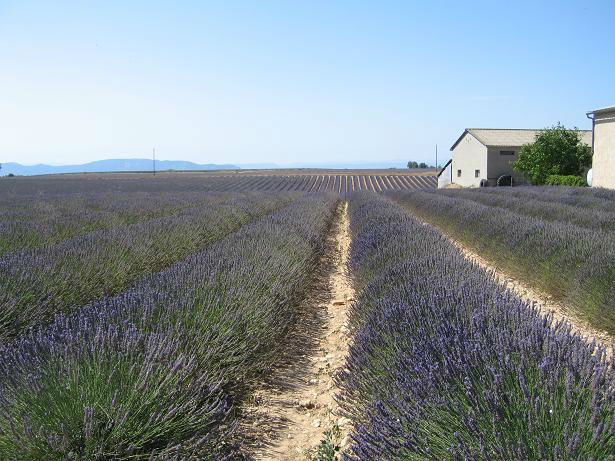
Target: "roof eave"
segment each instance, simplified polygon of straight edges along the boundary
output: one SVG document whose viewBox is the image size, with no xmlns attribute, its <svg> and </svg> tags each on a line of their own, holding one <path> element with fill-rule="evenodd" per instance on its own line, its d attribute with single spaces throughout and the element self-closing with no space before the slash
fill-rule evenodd
<svg viewBox="0 0 615 461">
<path fill-rule="evenodd" d="M 470 134 L 473 137 L 479 142 L 484 145 L 485 145 L 481 140 L 470 131 L 472 129 L 465 129 L 458 139 L 455 142 L 450 149 L 450 151 L 453 151 L 455 147 L 456 147 L 466 134 Z"/>
<path fill-rule="evenodd" d="M 611 112 L 615 112 L 615 104 L 614 106 L 610 106 L 601 108 L 591 111 L 587 112 L 587 115 L 594 114 L 594 115 L 598 115 Z"/>
</svg>

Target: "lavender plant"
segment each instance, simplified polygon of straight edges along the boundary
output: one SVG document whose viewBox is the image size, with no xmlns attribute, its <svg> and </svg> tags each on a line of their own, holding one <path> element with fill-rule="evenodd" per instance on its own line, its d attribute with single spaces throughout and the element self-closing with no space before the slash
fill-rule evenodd
<svg viewBox="0 0 615 461">
<path fill-rule="evenodd" d="M 351 310 L 351 331 L 353 335 L 345 370 L 337 379 L 344 390 L 340 402 L 355 423 L 352 449 L 344 455 L 346 460 L 440 460 L 444 459 L 501 460 L 519 459 L 600 460 L 614 459 L 615 453 L 615 362 L 606 358 L 604 350 L 573 335 L 568 325 L 540 315 L 529 305 L 496 284 L 489 274 L 464 258 L 454 246 L 435 229 L 416 220 L 395 203 L 383 196 L 356 194 L 349 202 L 352 238 L 350 267 L 360 294 Z"/>
<path fill-rule="evenodd" d="M 66 312 L 100 298 L 125 290 L 146 274 L 159 271 L 237 229 L 242 225 L 291 201 L 295 196 L 282 194 L 258 195 L 237 196 L 222 203 L 213 203 L 189 208 L 177 214 L 123 227 L 95 231 L 57 244 L 20 252 L 6 254 L 0 258 L 0 341 L 14 337 L 29 327 L 47 321 L 58 312 Z"/>
<path fill-rule="evenodd" d="M 587 188 L 556 186 L 523 186 L 511 188 L 483 188 L 475 190 L 481 194 L 493 194 L 497 196 L 518 198 L 527 201 L 551 204 L 561 204 L 579 208 L 595 210 L 608 212 L 612 212 L 612 202 L 615 198 L 612 190 L 597 188 Z M 439 193 L 445 191 L 440 189 Z M 464 193 L 468 191 L 460 190 Z"/>
<path fill-rule="evenodd" d="M 314 195 L 296 201 L 284 208 L 244 226 L 216 243 L 159 273 L 151 275 L 125 293 L 88 305 L 70 315 L 58 315 L 50 326 L 33 330 L 0 351 L 0 459 L 59 459 L 221 459 L 235 454 L 227 445 L 236 418 L 235 405 L 245 392 L 245 385 L 271 363 L 284 335 L 295 318 L 294 312 L 317 263 L 337 200 L 332 196 Z"/>
<path fill-rule="evenodd" d="M 588 206 L 592 200 L 584 200 L 591 197 L 584 196 L 577 204 L 577 197 L 573 200 L 563 200 L 561 193 L 554 200 L 548 200 L 551 195 L 545 191 L 546 201 L 544 196 L 536 200 L 536 187 L 512 188 L 487 188 L 460 190 L 442 190 L 437 193 L 452 197 L 462 198 L 496 208 L 492 211 L 498 214 L 500 208 L 516 213 L 547 221 L 566 223 L 585 228 L 610 232 L 615 231 L 615 208 L 605 209 L 599 206 Z M 603 199 L 598 199 L 599 204 L 602 205 Z M 537 189 L 548 189 L 542 186 Z"/>
<path fill-rule="evenodd" d="M 562 301 L 580 317 L 585 319 L 598 328 L 615 334 L 615 233 L 583 228 L 569 223 L 549 221 L 516 213 L 503 208 L 494 208 L 459 197 L 418 191 L 396 194 L 395 200 L 427 221 L 439 225 L 458 240 L 475 249 L 514 276 Z"/>
<path fill-rule="evenodd" d="M 211 191 L 230 191 L 234 190 L 249 191 L 291 191 L 314 192 L 331 192 L 346 195 L 358 190 L 367 189 L 379 192 L 389 190 L 424 189 L 436 189 L 436 176 L 401 176 L 377 175 L 369 177 L 357 176 L 343 175 L 324 175 L 296 175 L 286 176 L 282 175 L 260 176 L 212 176 L 204 179 L 205 187 Z"/>
<path fill-rule="evenodd" d="M 85 193 L 59 193 L 49 196 L 29 195 L 0 197 L 0 256 L 6 253 L 53 244 L 98 230 L 116 228 L 176 214 L 187 209 L 202 206 L 213 206 L 233 198 L 227 193 L 177 192 L 169 194 L 135 192 L 131 193 L 117 192 L 95 192 Z"/>
</svg>

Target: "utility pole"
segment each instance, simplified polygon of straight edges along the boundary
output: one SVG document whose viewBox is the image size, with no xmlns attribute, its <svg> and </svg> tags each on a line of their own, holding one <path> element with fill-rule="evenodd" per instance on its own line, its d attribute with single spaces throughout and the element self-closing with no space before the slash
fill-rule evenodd
<svg viewBox="0 0 615 461">
<path fill-rule="evenodd" d="M 435 150 L 435 165 L 437 171 L 438 169 L 438 147 L 436 143 Z"/>
<path fill-rule="evenodd" d="M 153 148 L 153 173 L 154 177 L 156 173 L 155 156 L 155 148 Z"/>
</svg>

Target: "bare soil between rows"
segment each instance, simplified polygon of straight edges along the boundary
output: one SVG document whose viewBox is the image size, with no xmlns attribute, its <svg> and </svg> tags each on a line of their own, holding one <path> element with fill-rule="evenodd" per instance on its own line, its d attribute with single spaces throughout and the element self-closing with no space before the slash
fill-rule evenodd
<svg viewBox="0 0 615 461">
<path fill-rule="evenodd" d="M 338 389 L 333 377 L 344 366 L 348 345 L 347 310 L 355 295 L 347 272 L 350 238 L 347 203 L 343 203 L 339 209 L 327 241 L 324 253 L 319 264 L 320 269 L 299 312 L 296 328 L 289 333 L 284 349 L 272 370 L 261 382 L 256 385 L 249 402 L 243 408 L 243 415 L 238 431 L 242 438 L 242 450 L 255 460 L 290 460 L 305 459 L 309 453 L 314 451 L 327 432 L 336 428 L 337 442 L 343 449 L 348 443 L 349 420 L 342 416 L 335 399 Z"/>
</svg>

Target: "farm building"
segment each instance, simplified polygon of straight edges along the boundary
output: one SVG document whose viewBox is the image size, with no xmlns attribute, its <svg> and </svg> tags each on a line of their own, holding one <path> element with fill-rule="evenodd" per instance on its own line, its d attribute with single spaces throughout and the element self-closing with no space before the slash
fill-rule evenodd
<svg viewBox="0 0 615 461">
<path fill-rule="evenodd" d="M 512 164 L 518 157 L 518 152 L 524 144 L 533 143 L 537 135 L 542 130 L 532 129 L 481 129 L 469 128 L 464 131 L 451 148 L 452 154 L 452 161 L 447 167 L 447 171 L 443 172 L 439 185 L 449 182 L 465 187 L 478 187 L 482 183 L 492 186 L 505 179 L 510 180 L 505 176 L 512 176 L 514 184 L 521 184 L 525 182 L 522 174 L 513 171 Z M 591 130 L 581 130 L 581 137 L 584 142 L 591 146 L 592 134 Z"/>
<path fill-rule="evenodd" d="M 592 169 L 592 186 L 598 187 L 615 188 L 615 106 L 605 108 L 596 110 L 588 113 L 587 116 L 593 120 L 593 129 L 594 135 Z"/>
</svg>

